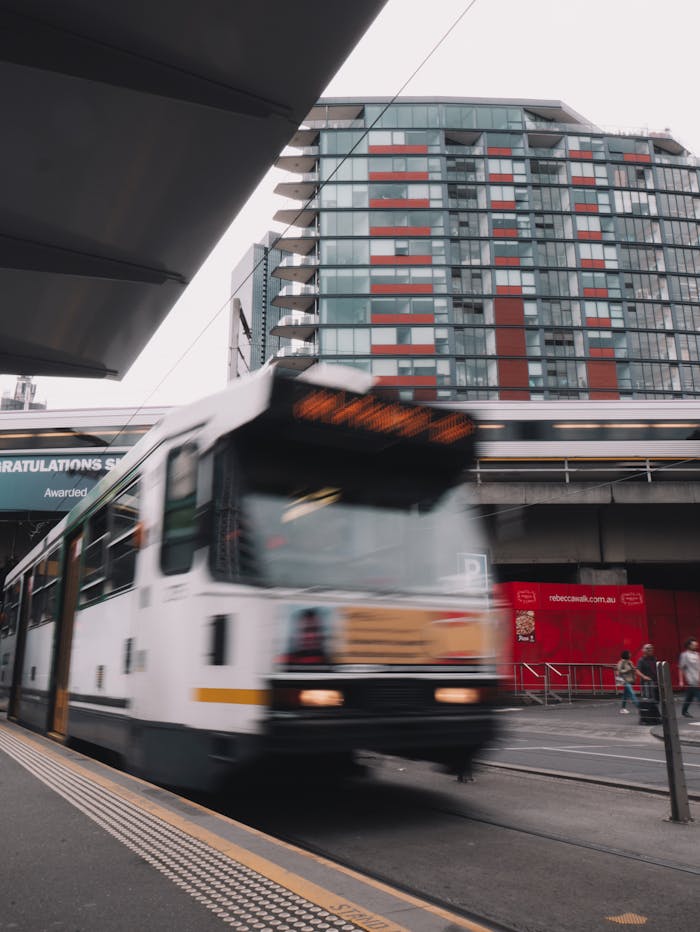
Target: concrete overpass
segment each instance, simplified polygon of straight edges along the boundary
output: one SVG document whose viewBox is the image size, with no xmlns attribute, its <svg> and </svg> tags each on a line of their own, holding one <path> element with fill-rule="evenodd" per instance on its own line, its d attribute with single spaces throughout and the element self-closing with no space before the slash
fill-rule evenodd
<svg viewBox="0 0 700 932">
<path fill-rule="evenodd" d="M 471 498 L 485 516 L 489 532 L 491 562 L 501 580 L 563 581 L 590 584 L 641 584 L 650 587 L 698 590 L 700 583 L 697 570 L 700 548 L 700 459 L 686 465 L 686 477 L 681 480 L 661 476 L 649 482 L 642 464 L 606 481 L 578 478 L 569 482 L 530 481 L 525 477 L 471 484 Z M 695 470 L 697 478 L 692 478 L 691 469 Z M 600 463 L 591 467 L 600 471 Z"/>
</svg>

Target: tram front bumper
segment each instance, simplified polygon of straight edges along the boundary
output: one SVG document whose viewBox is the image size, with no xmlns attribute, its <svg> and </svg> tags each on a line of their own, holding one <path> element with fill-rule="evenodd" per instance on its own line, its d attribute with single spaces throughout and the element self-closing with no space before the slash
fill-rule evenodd
<svg viewBox="0 0 700 932">
<path fill-rule="evenodd" d="M 271 713 L 265 728 L 265 742 L 267 749 L 274 753 L 335 753 L 361 749 L 387 753 L 419 754 L 422 749 L 471 748 L 477 749 L 492 740 L 496 732 L 495 716 L 492 709 L 471 707 L 468 712 L 436 714 L 349 716 L 345 715 L 300 715 L 293 713 Z"/>
</svg>

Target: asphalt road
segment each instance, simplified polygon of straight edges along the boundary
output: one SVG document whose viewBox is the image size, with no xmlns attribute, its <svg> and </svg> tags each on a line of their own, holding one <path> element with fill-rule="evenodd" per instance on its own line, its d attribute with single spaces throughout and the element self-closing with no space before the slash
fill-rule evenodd
<svg viewBox="0 0 700 932">
<path fill-rule="evenodd" d="M 642 784 L 662 789 L 669 788 L 663 742 L 656 737 L 648 726 L 639 726 L 637 714 L 620 715 L 618 702 L 602 701 L 577 705 L 552 706 L 545 709 L 533 707 L 503 712 L 501 718 L 501 736 L 493 748 L 483 756 L 483 760 L 540 770 L 556 771 L 627 784 Z M 683 742 L 681 749 L 688 792 L 700 795 L 700 719 L 679 719 Z"/>
<path fill-rule="evenodd" d="M 477 768 L 474 782 L 461 784 L 423 764 L 391 758 L 372 758 L 369 779 L 332 785 L 303 786 L 276 781 L 266 788 L 220 804 L 228 814 L 350 866 L 504 928 L 524 932 L 593 932 L 625 926 L 652 932 L 696 928 L 700 906 L 700 824 L 679 825 L 668 822 L 669 805 L 665 796 L 492 768 Z M 700 819 L 700 804 L 692 804 L 695 817 Z"/>
<path fill-rule="evenodd" d="M 669 822 L 670 807 L 667 795 L 614 785 L 631 782 L 663 789 L 666 777 L 663 744 L 632 715 L 620 716 L 616 702 L 596 702 L 582 705 L 502 711 L 502 738 L 484 757 L 492 765 L 476 766 L 473 782 L 460 783 L 425 764 L 366 754 L 369 776 L 365 780 L 306 784 L 277 773 L 268 786 L 217 802 L 227 814 L 441 903 L 517 932 L 596 932 L 625 926 L 653 932 L 696 927 L 700 913 L 700 821 L 684 826 Z M 688 788 L 700 794 L 700 746 L 683 745 Z M 611 782 L 602 784 L 525 772 L 527 766 Z M 700 820 L 700 801 L 691 801 L 691 813 Z M 694 726 L 682 721 L 685 738 L 696 733 Z M 495 762 L 519 769 L 495 767 Z"/>
</svg>

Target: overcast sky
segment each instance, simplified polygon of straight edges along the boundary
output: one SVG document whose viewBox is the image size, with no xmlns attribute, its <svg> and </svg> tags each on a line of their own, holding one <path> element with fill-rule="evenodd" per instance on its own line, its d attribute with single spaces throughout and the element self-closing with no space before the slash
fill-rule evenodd
<svg viewBox="0 0 700 932">
<path fill-rule="evenodd" d="M 504 97 L 561 100 L 592 122 L 607 128 L 663 130 L 668 127 L 689 150 L 700 155 L 700 109 L 698 105 L 697 43 L 700 32 L 700 7 L 691 0 L 479 0 L 402 93 L 406 96 Z M 284 174 L 271 169 L 149 344 L 121 382 L 38 378 L 39 395 L 51 408 L 184 403 L 225 386 L 229 318 L 221 311 L 202 338 L 191 346 L 206 324 L 228 303 L 230 271 L 253 241 L 275 227 L 270 218 L 279 207 L 292 205 L 271 192 Z M 324 93 L 331 96 L 393 96 L 466 7 L 469 0 L 391 0 Z M 14 377 L 0 375 L 0 389 L 12 389 Z M 169 377 L 164 374 L 187 352 Z"/>
</svg>

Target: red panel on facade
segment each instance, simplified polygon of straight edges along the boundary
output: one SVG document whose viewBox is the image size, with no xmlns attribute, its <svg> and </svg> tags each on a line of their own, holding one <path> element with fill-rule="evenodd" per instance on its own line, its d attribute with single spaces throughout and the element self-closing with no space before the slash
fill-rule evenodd
<svg viewBox="0 0 700 932">
<path fill-rule="evenodd" d="M 597 357 L 614 358 L 614 349 L 611 347 L 600 348 L 595 348 L 591 347 L 590 350 L 590 357 Z"/>
<path fill-rule="evenodd" d="M 512 147 L 487 147 L 487 154 L 493 156 L 508 156 L 512 155 Z"/>
<path fill-rule="evenodd" d="M 510 328 L 496 327 L 495 335 L 496 339 L 496 351 L 498 357 L 526 357 L 525 331 L 518 328 Z"/>
<path fill-rule="evenodd" d="M 391 154 L 395 153 L 402 154 L 427 154 L 428 150 L 428 145 L 368 145 L 368 152 L 371 154 Z"/>
<path fill-rule="evenodd" d="M 579 176 L 573 175 L 571 180 L 573 185 L 582 186 L 596 186 L 596 179 L 592 177 L 584 176 Z"/>
<path fill-rule="evenodd" d="M 414 392 L 414 400 L 417 401 L 428 402 L 437 400 L 437 391 L 434 389 L 416 389 Z"/>
<path fill-rule="evenodd" d="M 583 213 L 592 213 L 596 214 L 600 212 L 597 204 L 575 203 L 574 208 L 576 212 Z"/>
<path fill-rule="evenodd" d="M 421 172 L 369 172 L 368 176 L 370 181 L 425 181 L 429 180 L 429 175 L 427 171 Z"/>
<path fill-rule="evenodd" d="M 495 256 L 495 266 L 501 266 L 520 267 L 520 257 L 511 257 Z"/>
<path fill-rule="evenodd" d="M 522 295 L 522 287 L 516 285 L 512 286 L 498 285 L 496 288 L 496 294 L 501 295 Z"/>
<path fill-rule="evenodd" d="M 385 256 L 381 256 L 371 256 L 370 261 L 370 265 L 384 265 L 388 266 L 397 265 L 432 265 L 432 256 L 428 255 L 411 255 Z"/>
<path fill-rule="evenodd" d="M 498 210 L 511 210 L 515 209 L 516 205 L 516 201 L 507 201 L 491 200 L 491 208 Z"/>
<path fill-rule="evenodd" d="M 493 232 L 494 238 L 518 238 L 518 232 L 517 228 L 494 228 Z"/>
<path fill-rule="evenodd" d="M 513 183 L 513 175 L 505 173 L 503 174 L 495 173 L 489 174 L 489 182 L 498 183 Z"/>
<path fill-rule="evenodd" d="M 434 315 L 430 314 L 389 314 L 371 313 L 371 323 L 376 324 L 399 324 L 403 325 L 424 324 L 434 324 Z"/>
<path fill-rule="evenodd" d="M 370 227 L 370 236 L 417 236 L 415 237 L 431 236 L 432 232 L 431 227 L 397 226 L 395 227 Z"/>
<path fill-rule="evenodd" d="M 596 328 L 602 328 L 611 327 L 611 319 L 602 317 L 586 317 L 586 326 Z"/>
<path fill-rule="evenodd" d="M 501 297 L 495 299 L 494 306 L 494 319 L 497 326 L 519 326 L 524 327 L 524 307 L 522 298 L 509 298 Z"/>
<path fill-rule="evenodd" d="M 593 155 L 592 150 L 582 150 L 570 149 L 569 154 L 570 158 L 575 159 L 592 159 Z"/>
<path fill-rule="evenodd" d="M 403 284 L 372 284 L 370 290 L 372 294 L 427 294 L 433 292 L 433 284 L 426 284 L 407 283 Z"/>
<path fill-rule="evenodd" d="M 418 209 L 427 208 L 431 205 L 429 199 L 401 199 L 384 198 L 380 199 L 370 199 L 369 204 L 370 208 L 397 208 Z"/>
<path fill-rule="evenodd" d="M 377 383 L 380 385 L 403 386 L 433 386 L 437 385 L 437 375 L 425 375 L 423 376 L 377 376 Z"/>
<path fill-rule="evenodd" d="M 581 267 L 587 269 L 605 269 L 605 259 L 581 259 Z"/>
<path fill-rule="evenodd" d="M 627 162 L 644 163 L 651 163 L 651 157 L 649 154 L 645 154 L 625 153 L 623 156 L 623 160 Z"/>
<path fill-rule="evenodd" d="M 584 297 L 595 297 L 608 298 L 608 288 L 583 288 Z"/>
<path fill-rule="evenodd" d="M 498 378 L 500 386 L 509 386 L 499 389 L 499 400 L 530 400 L 530 394 L 528 383 L 527 363 L 523 360 L 503 360 L 498 360 Z M 520 384 L 523 388 L 517 388 Z"/>
<path fill-rule="evenodd" d="M 587 240 L 602 241 L 602 231 L 578 231 L 578 240 Z"/>
<path fill-rule="evenodd" d="M 617 388 L 617 380 L 616 365 L 614 361 L 592 360 L 586 363 L 590 398 L 600 399 L 616 399 L 620 397 Z"/>
<path fill-rule="evenodd" d="M 388 355 L 392 356 L 401 355 L 435 355 L 435 344 L 415 344 L 385 345 L 381 344 L 379 345 L 372 345 L 371 352 L 374 355 Z"/>
<path fill-rule="evenodd" d="M 524 389 L 529 391 L 527 361 L 524 359 L 498 359 L 499 384 L 507 389 Z"/>
</svg>

